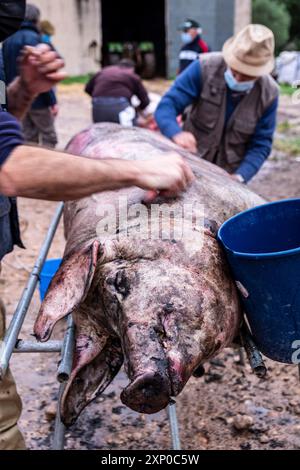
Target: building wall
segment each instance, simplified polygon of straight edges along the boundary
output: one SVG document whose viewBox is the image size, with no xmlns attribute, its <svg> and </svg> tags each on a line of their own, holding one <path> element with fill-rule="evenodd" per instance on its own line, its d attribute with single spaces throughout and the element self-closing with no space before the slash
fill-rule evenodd
<svg viewBox="0 0 300 470">
<path fill-rule="evenodd" d="M 167 37 L 167 52 L 168 76 L 173 77 L 176 73 L 178 66 L 178 54 L 181 46 L 180 35 L 177 30 L 179 24 L 183 22 L 185 18 L 190 17 L 200 22 L 203 28 L 203 36 L 213 51 L 221 50 L 223 42 L 251 21 L 251 0 L 166 0 L 167 4 L 166 13 Z"/>
<path fill-rule="evenodd" d="M 57 31 L 53 42 L 66 61 L 66 69 L 69 75 L 79 75 L 98 70 L 101 54 L 101 0 L 30 0 L 41 8 L 43 19 L 49 19 L 56 27 Z M 167 62 L 167 77 L 174 77 L 178 66 L 178 56 L 181 45 L 180 36 L 177 29 L 179 24 L 187 17 L 191 17 L 199 21 L 203 25 L 204 35 L 212 50 L 220 50 L 225 40 L 251 21 L 251 0 L 166 0 L 166 20 L 167 42 L 166 46 Z M 89 46 L 96 43 L 96 47 Z"/>
<path fill-rule="evenodd" d="M 252 15 L 252 1 L 250 0 L 235 0 L 235 13 L 234 32 L 236 33 L 243 29 L 247 24 L 251 23 Z"/>
<path fill-rule="evenodd" d="M 99 67 L 99 63 L 101 51 L 101 21 L 100 0 L 31 0 L 42 10 L 42 19 L 48 19 L 56 26 L 56 34 L 53 39 L 53 42 L 60 54 L 65 58 L 67 73 L 71 75 L 78 75 L 96 71 Z M 94 43 L 97 47 L 89 47 Z"/>
</svg>

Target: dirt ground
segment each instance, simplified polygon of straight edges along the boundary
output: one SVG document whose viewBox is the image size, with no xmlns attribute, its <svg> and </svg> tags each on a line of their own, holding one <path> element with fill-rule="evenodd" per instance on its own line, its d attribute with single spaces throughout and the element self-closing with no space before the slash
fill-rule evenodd
<svg viewBox="0 0 300 470">
<path fill-rule="evenodd" d="M 252 374 L 248 365 L 242 367 L 235 352 L 229 348 L 207 366 L 204 378 L 191 380 L 177 401 L 182 445 L 183 449 L 300 449 L 300 385 L 297 368 L 267 361 L 269 371 L 267 380 L 259 380 Z M 121 373 L 105 393 L 84 411 L 76 425 L 67 432 L 66 449 L 171 449 L 168 420 L 165 412 L 149 417 L 135 413 L 125 408 L 120 401 L 119 395 L 126 382 L 125 373 Z M 12 367 L 23 402 L 23 412 L 20 424 L 30 449 L 48 449 L 51 445 L 54 422 L 50 420 L 56 402 L 58 387 L 55 377 L 59 356 L 55 354 L 14 354 L 12 361 Z M 23 237 L 27 250 L 16 249 L 14 253 L 5 258 L 0 284 L 1 294 L 6 303 L 9 321 L 17 304 L 55 209 L 56 204 L 19 199 L 19 204 Z M 297 156 L 289 157 L 283 153 L 275 151 L 260 173 L 250 185 L 253 189 L 270 200 L 299 196 L 300 162 Z M 61 108 L 57 123 L 61 149 L 73 135 L 90 124 L 90 104 L 80 85 L 59 87 L 59 96 Z M 290 98 L 282 97 L 278 122 L 292 122 L 294 131 L 299 124 L 299 106 L 292 103 Z M 20 337 L 29 339 L 32 332 L 32 326 L 40 304 L 38 294 L 36 293 Z M 61 225 L 49 254 L 54 259 L 62 255 L 64 243 Z M 160 92 L 169 84 L 162 82 L 151 82 L 147 84 L 151 91 Z M 54 335 L 59 339 L 61 330 Z"/>
</svg>

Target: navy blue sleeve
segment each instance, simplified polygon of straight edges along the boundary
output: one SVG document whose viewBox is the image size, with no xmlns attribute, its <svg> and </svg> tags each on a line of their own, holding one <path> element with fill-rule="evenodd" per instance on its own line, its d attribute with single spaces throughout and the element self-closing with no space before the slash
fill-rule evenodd
<svg viewBox="0 0 300 470">
<path fill-rule="evenodd" d="M 0 168 L 4 161 L 9 157 L 10 153 L 14 150 L 16 146 L 22 145 L 24 143 L 24 139 L 22 133 L 21 127 L 19 123 L 13 116 L 6 112 L 0 110 Z"/>
<path fill-rule="evenodd" d="M 202 88 L 201 67 L 199 60 L 197 60 L 185 69 L 183 73 L 179 75 L 170 89 L 162 99 L 155 114 L 155 118 L 162 133 L 169 138 L 170 138 L 182 131 L 181 127 L 177 124 L 177 117 L 182 114 L 186 107 L 193 103 L 199 96 Z"/>
<path fill-rule="evenodd" d="M 49 94 L 49 99 L 50 105 L 51 107 L 57 104 L 57 100 L 55 91 L 52 89 L 48 92 Z"/>
<path fill-rule="evenodd" d="M 279 99 L 277 97 L 265 112 L 258 123 L 247 150 L 246 155 L 236 173 L 241 175 L 247 183 L 249 181 L 254 177 L 270 154 L 272 149 L 273 138 L 276 127 L 276 123 L 277 111 Z"/>
</svg>

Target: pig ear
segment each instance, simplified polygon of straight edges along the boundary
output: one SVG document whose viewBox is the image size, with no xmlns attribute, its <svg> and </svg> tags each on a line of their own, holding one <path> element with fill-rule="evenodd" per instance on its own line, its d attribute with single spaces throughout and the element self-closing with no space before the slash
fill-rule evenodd
<svg viewBox="0 0 300 470">
<path fill-rule="evenodd" d="M 81 411 L 92 401 L 105 390 L 119 371 L 123 362 L 123 356 L 120 341 L 116 338 L 109 337 L 105 345 L 98 355 L 89 362 L 78 367 L 73 370 L 61 400 L 60 411 L 63 423 L 67 426 L 74 424 Z M 81 363 L 84 359 L 82 349 L 76 349 L 75 357 L 81 354 Z M 80 348 L 80 344 L 76 344 L 76 348 Z M 90 338 L 86 338 L 86 344 Z M 98 346 L 94 344 L 94 350 Z"/>
<path fill-rule="evenodd" d="M 75 252 L 65 259 L 53 279 L 50 285 L 38 315 L 34 328 L 34 333 L 38 341 L 47 341 L 50 337 L 55 324 L 61 319 L 72 312 L 86 297 L 92 282 L 96 267 L 99 248 L 99 242 L 95 241 L 90 247 L 80 252 Z"/>
</svg>

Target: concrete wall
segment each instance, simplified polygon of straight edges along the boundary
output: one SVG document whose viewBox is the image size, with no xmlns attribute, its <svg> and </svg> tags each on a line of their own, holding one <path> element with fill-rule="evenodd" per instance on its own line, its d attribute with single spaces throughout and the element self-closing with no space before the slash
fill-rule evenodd
<svg viewBox="0 0 300 470">
<path fill-rule="evenodd" d="M 48 19 L 56 26 L 56 34 L 52 40 L 57 49 L 66 61 L 66 69 L 69 75 L 79 75 L 95 71 L 100 67 L 97 62 L 100 58 L 101 50 L 100 46 L 101 42 L 101 23 L 100 0 L 30 0 L 38 6 L 39 6 L 42 12 L 42 19 Z M 92 43 L 97 44 L 96 48 L 90 46 Z"/>
<path fill-rule="evenodd" d="M 252 1 L 250 0 L 235 0 L 235 11 L 234 32 L 236 33 L 243 29 L 247 24 L 251 23 L 252 15 Z"/>
<path fill-rule="evenodd" d="M 216 51 L 222 49 L 223 42 L 251 21 L 251 0 L 166 0 L 167 4 L 166 6 L 167 44 L 167 52 L 168 76 L 171 77 L 175 75 L 178 64 L 178 55 L 181 45 L 180 36 L 177 30 L 179 24 L 183 22 L 186 17 L 190 17 L 201 22 L 203 29 L 203 37 L 208 43 L 212 50 Z"/>
</svg>

